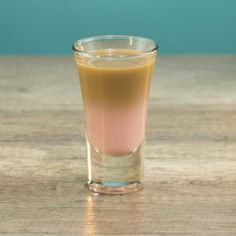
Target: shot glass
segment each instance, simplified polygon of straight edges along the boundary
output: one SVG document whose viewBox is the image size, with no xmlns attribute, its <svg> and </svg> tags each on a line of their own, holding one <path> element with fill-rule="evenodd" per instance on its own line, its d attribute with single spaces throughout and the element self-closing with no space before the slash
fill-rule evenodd
<svg viewBox="0 0 236 236">
<path fill-rule="evenodd" d="M 153 40 L 141 37 L 122 35 L 106 35 L 87 38 L 76 41 L 73 45 L 73 50 L 79 77 L 83 103 L 85 130 L 87 146 L 88 178 L 88 185 L 89 189 L 98 193 L 115 194 L 124 194 L 137 191 L 143 187 L 143 167 L 146 120 L 147 116 L 147 107 L 151 76 L 155 62 L 158 46 Z"/>
</svg>

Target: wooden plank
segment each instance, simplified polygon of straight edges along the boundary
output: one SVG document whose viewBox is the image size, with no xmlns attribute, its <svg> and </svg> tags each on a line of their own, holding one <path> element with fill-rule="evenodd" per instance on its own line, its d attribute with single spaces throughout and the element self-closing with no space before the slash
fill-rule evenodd
<svg viewBox="0 0 236 236">
<path fill-rule="evenodd" d="M 82 120 L 82 109 L 79 89 L 72 58 L 64 57 L 0 57 L 0 209 L 0 235 L 24 235 L 28 236 L 45 235 L 140 235 L 181 236 L 185 235 L 198 236 L 231 236 L 236 234 L 236 72 L 236 56 L 230 56 L 185 56 L 177 57 L 161 57 L 153 81 L 150 101 L 145 164 L 145 187 L 143 191 L 123 196 L 109 196 L 93 194 L 85 187 L 86 173 L 85 144 Z"/>
</svg>

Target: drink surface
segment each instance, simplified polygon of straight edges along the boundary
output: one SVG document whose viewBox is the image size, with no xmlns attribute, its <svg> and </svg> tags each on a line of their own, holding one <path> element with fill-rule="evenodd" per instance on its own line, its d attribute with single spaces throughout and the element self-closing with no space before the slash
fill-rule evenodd
<svg viewBox="0 0 236 236">
<path fill-rule="evenodd" d="M 90 52 L 91 57 L 84 57 L 76 56 L 76 61 L 78 68 L 83 100 L 85 116 L 85 122 L 88 141 L 97 151 L 114 156 L 125 155 L 133 151 L 143 142 L 145 130 L 147 103 L 151 75 L 155 58 L 154 54 L 143 56 L 137 51 L 125 49 L 104 49 Z"/>
</svg>

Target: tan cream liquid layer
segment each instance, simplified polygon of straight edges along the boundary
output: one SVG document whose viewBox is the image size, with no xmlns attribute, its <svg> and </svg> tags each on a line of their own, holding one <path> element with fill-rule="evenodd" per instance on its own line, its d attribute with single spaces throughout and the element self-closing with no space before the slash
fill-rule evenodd
<svg viewBox="0 0 236 236">
<path fill-rule="evenodd" d="M 111 155 L 120 155 L 129 153 L 136 149 L 142 142 L 144 138 L 147 104 L 151 74 L 155 58 L 154 53 L 144 57 L 134 57 L 130 58 L 126 56 L 136 56 L 140 53 L 132 50 L 120 49 L 103 50 L 93 51 L 92 54 L 96 56 L 96 59 L 92 58 L 81 58 L 77 55 L 76 62 L 77 62 L 84 106 L 86 127 L 88 139 L 91 145 L 99 151 Z M 108 60 L 107 56 L 112 56 L 112 60 Z M 114 57 L 118 59 L 116 61 Z"/>
</svg>

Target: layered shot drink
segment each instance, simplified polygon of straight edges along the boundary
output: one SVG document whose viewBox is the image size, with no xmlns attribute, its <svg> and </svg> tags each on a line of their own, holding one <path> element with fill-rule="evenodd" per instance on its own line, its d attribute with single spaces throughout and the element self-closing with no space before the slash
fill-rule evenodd
<svg viewBox="0 0 236 236">
<path fill-rule="evenodd" d="M 142 186 L 143 164 L 143 149 L 145 138 L 145 130 L 147 114 L 147 107 L 150 82 L 156 55 L 157 46 L 154 41 L 145 38 L 128 36 L 100 36 L 77 41 L 73 46 L 76 64 L 77 65 L 83 101 L 85 126 L 87 142 L 88 174 L 88 184 L 90 189 L 96 192 L 102 193 L 119 194 L 131 192 L 139 190 Z"/>
</svg>

